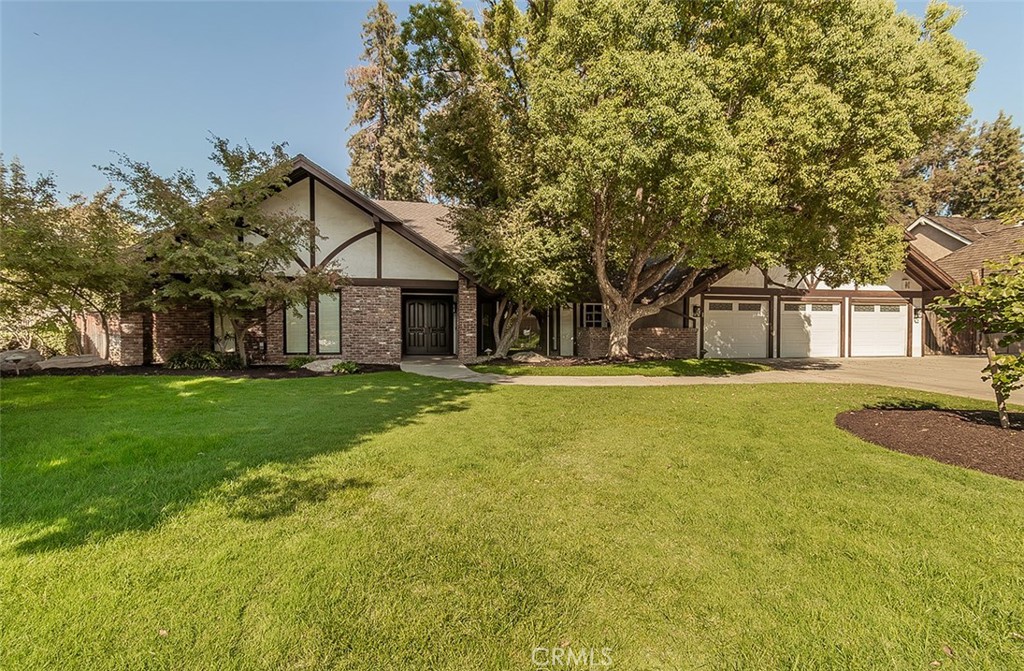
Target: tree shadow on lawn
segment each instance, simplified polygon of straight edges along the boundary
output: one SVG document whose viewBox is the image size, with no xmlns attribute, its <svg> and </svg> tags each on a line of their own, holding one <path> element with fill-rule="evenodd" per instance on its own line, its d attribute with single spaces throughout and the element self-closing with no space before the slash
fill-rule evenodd
<svg viewBox="0 0 1024 671">
<path fill-rule="evenodd" d="M 466 408 L 469 395 L 487 393 L 490 387 L 390 373 L 362 377 L 273 380 L 187 379 L 106 377 L 33 379 L 4 385 L 3 446 L 4 498 L 0 526 L 19 555 L 69 548 L 126 532 L 148 530 L 212 492 L 224 503 L 230 516 L 256 521 L 288 514 L 307 504 L 370 490 L 374 483 L 361 478 L 312 475 L 302 466 L 315 456 L 345 452 L 371 437 L 414 422 L 426 414 L 458 412 Z"/>
</svg>

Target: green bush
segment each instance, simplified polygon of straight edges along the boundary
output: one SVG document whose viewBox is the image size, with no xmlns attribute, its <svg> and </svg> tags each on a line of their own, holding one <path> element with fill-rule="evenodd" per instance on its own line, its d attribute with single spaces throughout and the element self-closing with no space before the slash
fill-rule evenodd
<svg viewBox="0 0 1024 671">
<path fill-rule="evenodd" d="M 359 367 L 355 362 L 349 361 L 342 361 L 334 364 L 332 367 L 332 371 L 336 374 L 353 374 L 359 372 Z"/>
<path fill-rule="evenodd" d="M 306 355 L 304 356 L 299 356 L 289 359 L 287 365 L 290 370 L 297 370 L 307 364 L 316 360 L 316 357 Z"/>
<path fill-rule="evenodd" d="M 209 351 L 198 348 L 194 348 L 176 353 L 169 357 L 165 365 L 168 369 L 186 369 L 209 370 L 238 369 L 242 368 L 240 357 L 235 353 Z"/>
</svg>

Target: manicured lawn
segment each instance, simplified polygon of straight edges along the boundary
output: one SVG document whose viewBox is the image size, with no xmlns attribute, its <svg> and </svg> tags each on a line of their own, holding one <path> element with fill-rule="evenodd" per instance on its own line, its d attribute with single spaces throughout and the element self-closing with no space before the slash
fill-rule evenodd
<svg viewBox="0 0 1024 671">
<path fill-rule="evenodd" d="M 478 372 L 512 376 L 620 376 L 625 375 L 660 376 L 718 376 L 742 374 L 771 370 L 769 366 L 760 363 L 721 359 L 680 359 L 678 360 L 657 360 L 602 364 L 571 365 L 567 366 L 497 363 L 472 365 L 471 369 Z"/>
<path fill-rule="evenodd" d="M 534 647 L 611 648 L 612 669 L 930 669 L 936 659 L 947 669 L 1024 669 L 1024 484 L 894 453 L 858 440 L 833 426 L 837 411 L 902 398 L 979 408 L 982 403 L 882 388 L 800 384 L 639 388 L 494 388 L 391 373 L 351 377 L 281 380 L 145 377 L 4 379 L 2 393 L 2 509 L 0 533 L 0 669 L 530 669 Z"/>
</svg>

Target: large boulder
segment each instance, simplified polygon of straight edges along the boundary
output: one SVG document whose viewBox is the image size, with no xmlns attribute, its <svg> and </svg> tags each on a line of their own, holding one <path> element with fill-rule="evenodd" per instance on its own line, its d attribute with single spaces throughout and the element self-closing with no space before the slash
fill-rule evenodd
<svg viewBox="0 0 1024 671">
<path fill-rule="evenodd" d="M 333 365 L 346 361 L 346 360 L 338 358 L 332 358 L 328 359 L 318 359 L 303 365 L 302 368 L 312 371 L 322 373 L 327 373 L 332 372 Z"/>
<path fill-rule="evenodd" d="M 42 356 L 36 349 L 14 349 L 0 352 L 0 371 L 18 371 L 27 370 L 36 363 L 43 360 Z"/>
<path fill-rule="evenodd" d="M 526 363 L 542 363 L 548 361 L 548 358 L 538 353 L 530 351 L 524 351 L 512 354 L 510 358 L 515 361 Z"/>
<path fill-rule="evenodd" d="M 35 370 L 88 368 L 92 367 L 107 366 L 111 365 L 109 361 L 94 355 L 82 355 L 80 356 L 59 356 L 35 363 L 32 367 Z"/>
</svg>

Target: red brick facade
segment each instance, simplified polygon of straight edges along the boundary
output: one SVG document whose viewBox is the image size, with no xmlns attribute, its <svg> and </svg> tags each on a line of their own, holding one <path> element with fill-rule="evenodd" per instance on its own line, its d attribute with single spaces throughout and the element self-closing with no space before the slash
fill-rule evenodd
<svg viewBox="0 0 1024 671">
<path fill-rule="evenodd" d="M 477 289 L 463 278 L 459 282 L 457 301 L 457 318 L 456 331 L 457 337 L 456 352 L 460 361 L 470 360 L 477 356 Z"/>
<path fill-rule="evenodd" d="M 191 349 L 212 349 L 213 340 L 212 325 L 212 311 L 207 308 L 186 308 L 182 307 L 152 314 L 152 322 L 153 346 L 151 363 L 164 363 L 173 354 Z"/>
<path fill-rule="evenodd" d="M 629 352 L 633 357 L 683 358 L 697 358 L 698 341 L 696 328 L 680 328 L 657 327 L 632 329 L 629 335 Z M 577 355 L 584 358 L 600 358 L 607 357 L 609 353 L 609 342 L 610 328 L 580 328 L 577 333 Z"/>
</svg>

